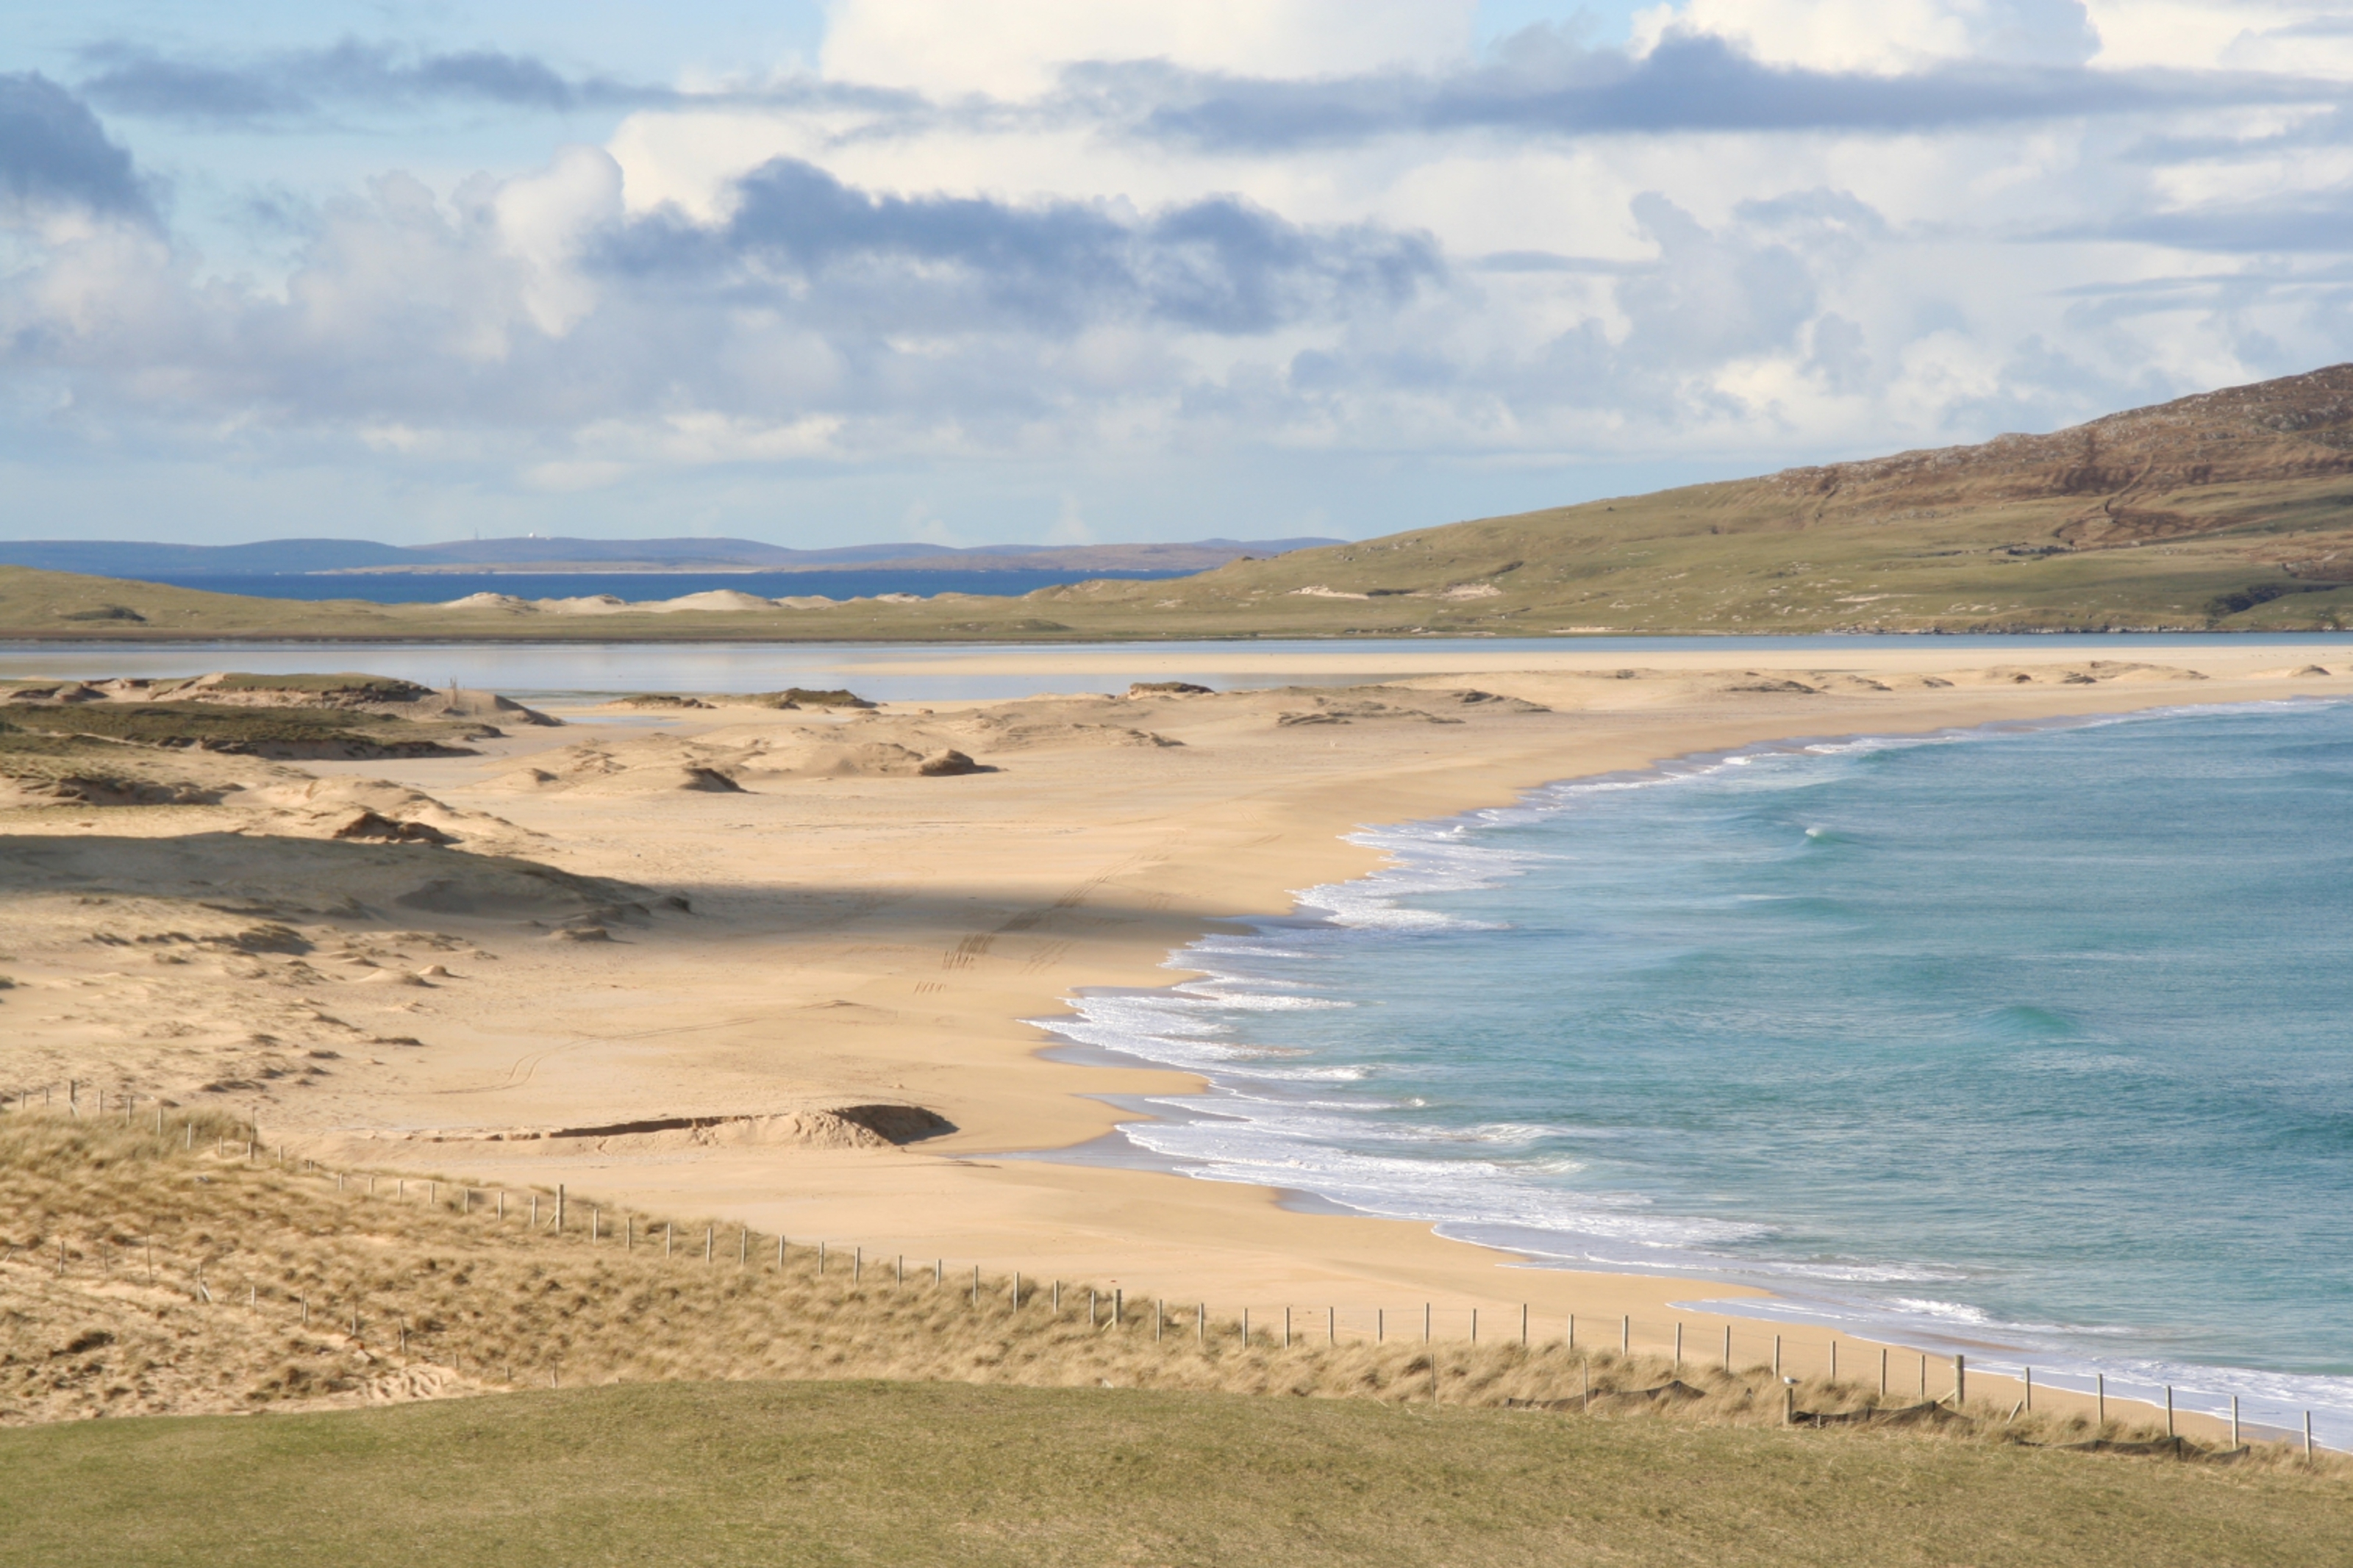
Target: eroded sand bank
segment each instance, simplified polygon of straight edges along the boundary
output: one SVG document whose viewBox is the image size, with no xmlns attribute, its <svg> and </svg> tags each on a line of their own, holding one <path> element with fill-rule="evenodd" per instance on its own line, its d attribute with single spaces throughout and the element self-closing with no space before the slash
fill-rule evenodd
<svg viewBox="0 0 2353 1568">
<path fill-rule="evenodd" d="M 208 804 L 111 806 L 26 795 L 0 816 L 0 1020 L 10 1044 L 6 1088 L 66 1081 L 252 1111 L 269 1140 L 337 1159 L 503 1184 L 555 1183 L 649 1210 L 742 1221 L 759 1230 L 1191 1300 L 1485 1310 L 1663 1319 L 1670 1301 L 1721 1292 L 1703 1282 L 1533 1270 L 1409 1223 L 1296 1212 L 1272 1192 L 1150 1173 L 1004 1158 L 1097 1139 L 1118 1117 L 1099 1097 L 1192 1090 L 1186 1074 L 1045 1060 L 1039 1018 L 1079 986 L 1166 984 L 1168 954 L 1225 917 L 1285 910 L 1292 889 L 1369 871 L 1377 857 L 1341 838 L 1352 828 L 1494 805 L 1546 781 L 1777 738 L 1904 731 L 2107 710 L 2353 692 L 2341 649 L 2147 646 L 2127 661 L 2067 660 L 2063 642 L 1980 652 L 1923 647 L 1848 659 L 1554 655 L 1500 669 L 1476 649 L 1434 648 L 1410 670 L 1357 670 L 1348 649 L 1298 657 L 1302 677 L 1391 673 L 1393 685 L 786 712 L 738 707 L 568 711 L 565 729 L 519 729 L 472 757 L 280 765 L 218 759 L 240 787 Z M 357 809 L 427 825 L 449 844 L 332 837 Z"/>
</svg>

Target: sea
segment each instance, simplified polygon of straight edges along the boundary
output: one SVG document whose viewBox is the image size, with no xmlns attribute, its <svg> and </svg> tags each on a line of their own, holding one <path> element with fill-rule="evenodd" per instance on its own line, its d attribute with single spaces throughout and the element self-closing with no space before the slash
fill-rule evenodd
<svg viewBox="0 0 2353 1568">
<path fill-rule="evenodd" d="M 1107 574 L 1073 570 L 1000 570 L 844 569 L 799 572 L 543 573 L 502 571 L 441 573 L 379 572 L 248 574 L 155 574 L 146 580 L 215 593 L 309 601 L 353 599 L 382 604 L 442 603 L 478 593 L 495 593 L 527 599 L 612 595 L 632 601 L 661 600 L 714 590 L 731 590 L 770 598 L 807 595 L 842 599 L 904 593 L 926 598 L 947 593 L 988 595 L 1018 595 Z M 1191 574 L 1176 572 L 1126 571 L 1116 574 L 1131 580 L 1157 580 Z"/>
<path fill-rule="evenodd" d="M 1039 1020 L 1082 1055 L 1179 1065 L 1206 1078 L 1205 1092 L 1134 1101 L 1120 1135 L 1135 1153 L 1199 1178 L 1280 1187 L 1320 1205 L 1431 1223 L 1443 1235 L 1523 1251 L 1539 1266 L 1657 1273 L 1767 1287 L 1777 1297 L 1713 1309 L 1877 1336 L 2078 1388 L 2105 1373 L 2113 1397 L 2159 1397 L 2295 1428 L 2308 1408 L 2322 1443 L 2353 1447 L 2353 703 L 2299 701 L 1894 738 L 1823 738 L 1686 758 L 1651 772 L 1556 783 L 1506 808 L 1361 832 L 1394 863 L 1364 879 L 1300 889 L 1294 912 L 1198 941 L 1169 960 L 1192 977 L 1164 990 L 1079 995 L 1075 1016 Z"/>
</svg>

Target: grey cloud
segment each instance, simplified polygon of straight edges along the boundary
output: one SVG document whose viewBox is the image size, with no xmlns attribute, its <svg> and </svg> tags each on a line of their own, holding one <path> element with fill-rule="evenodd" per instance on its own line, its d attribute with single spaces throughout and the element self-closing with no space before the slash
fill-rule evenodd
<svg viewBox="0 0 2353 1568">
<path fill-rule="evenodd" d="M 2353 187 L 2340 186 L 2324 192 L 2294 194 L 2248 202 L 2210 204 L 2188 208 L 2121 216 L 2104 224 L 2055 231 L 2046 237 L 2068 239 L 2094 238 L 2141 241 L 2188 250 L 2227 254 L 2321 253 L 2339 256 L 2353 248 Z"/>
<path fill-rule="evenodd" d="M 1643 269 L 1644 263 L 1569 255 L 1540 250 L 1513 250 L 1489 253 L 1473 258 L 1465 264 L 1467 270 L 1500 273 L 1554 273 L 1613 276 Z"/>
<path fill-rule="evenodd" d="M 1153 319 L 1219 333 L 1256 333 L 1356 303 L 1398 304 L 1444 271 L 1437 247 L 1428 237 L 1365 226 L 1310 230 L 1234 197 L 1212 197 L 1137 218 L 1101 205 L 1061 201 L 1020 207 L 974 197 L 877 195 L 852 188 L 807 163 L 778 158 L 738 181 L 736 209 L 723 225 L 701 225 L 672 211 L 634 224 L 612 237 L 603 260 L 621 273 L 702 278 L 731 289 L 818 282 L 832 303 L 902 322 L 990 320 L 1062 332 L 1107 319 Z"/>
<path fill-rule="evenodd" d="M 2085 69 L 2082 7 L 2066 0 L 2001 0 L 1985 12 L 1985 58 L 1899 75 L 1821 71 L 1767 65 L 1713 34 L 1671 33 L 1646 55 L 1584 47 L 1556 28 L 1534 26 L 1504 41 L 1482 65 L 1444 72 L 1396 71 L 1341 79 L 1261 79 L 1187 70 L 1161 61 L 1096 61 L 1066 68 L 1059 92 L 1033 104 L 970 100 L 938 104 L 913 92 L 810 79 L 694 91 L 606 77 L 573 76 L 535 57 L 494 51 L 422 52 L 351 38 L 329 47 L 226 60 L 178 58 L 120 40 L 85 48 L 85 95 L 111 112 L 199 121 L 262 122 L 328 116 L 345 107 L 413 110 L 452 101 L 531 112 L 729 105 L 857 109 L 874 118 L 849 136 L 891 136 L 944 126 L 1081 125 L 1226 151 L 1273 153 L 1390 136 L 1481 130 L 1564 138 L 1705 132 L 1926 131 L 2232 106 L 2345 102 L 2344 84 L 2253 72 Z"/>
<path fill-rule="evenodd" d="M 1818 188 L 1768 198 L 1746 200 L 1736 205 L 1734 215 L 1742 221 L 1767 227 L 1798 229 L 1882 238 L 1890 231 L 1880 212 L 1848 192 L 1826 188 Z"/>
<path fill-rule="evenodd" d="M 1799 354 L 1837 391 L 1859 390 L 1876 374 L 1861 326 L 1835 314 L 1821 315 L 1818 271 L 1847 244 L 1838 233 L 1802 224 L 1786 237 L 1768 224 L 1740 216 L 1714 228 L 1655 191 L 1634 198 L 1631 215 L 1656 254 L 1641 261 L 1598 263 L 1577 258 L 1515 257 L 1511 269 L 1615 275 L 1609 291 L 1626 329 L 1615 336 L 1592 314 L 1546 339 L 1476 358 L 1378 342 L 1296 355 L 1289 367 L 1288 388 L 1300 398 L 1338 408 L 1402 390 L 1413 395 L 1440 389 L 1457 403 L 1504 423 L 1537 426 L 1563 409 L 1606 409 L 1617 416 L 1670 425 L 1684 418 L 1739 417 L 1743 412 L 1708 384 L 1712 373 L 1728 363 L 1757 355 Z M 1807 192 L 1759 206 L 1781 218 L 1843 205 L 1838 193 Z"/>
<path fill-rule="evenodd" d="M 93 52 L 107 61 L 106 68 L 79 84 L 83 92 L 112 111 L 132 116 L 218 121 L 250 121 L 306 110 L 311 100 L 285 80 L 253 72 L 168 59 L 142 52 L 110 49 Z"/>
<path fill-rule="evenodd" d="M 2310 114 L 2284 127 L 2244 136 L 2212 134 L 2189 136 L 2168 134 L 2147 136 L 2119 154 L 2128 163 L 2151 165 L 2168 165 L 2180 163 L 2261 158 L 2319 148 L 2338 148 L 2353 142 L 2353 112 L 2342 106 Z"/>
<path fill-rule="evenodd" d="M 35 205 L 62 204 L 152 221 L 153 214 L 149 195 L 128 153 L 111 141 L 89 108 L 62 88 L 38 73 L 0 74 L 0 193 L 18 202 Z"/>
<path fill-rule="evenodd" d="M 347 40 L 326 49 L 292 52 L 237 63 L 178 60 L 136 46 L 112 42 L 90 47 L 80 57 L 94 71 L 79 85 L 90 99 L 117 112 L 155 118 L 197 121 L 251 121 L 315 114 L 332 102 L 396 106 L 453 99 L 521 109 L 556 110 L 617 101 L 638 103 L 675 97 L 659 89 L 628 87 L 598 79 L 573 80 L 537 58 L 487 50 L 412 54 L 385 45 Z"/>
<path fill-rule="evenodd" d="M 2338 17 L 2317 17 L 2305 19 L 2275 28 L 2266 30 L 2255 36 L 2269 38 L 2316 37 L 2332 38 L 2353 36 L 2353 18 Z"/>
<path fill-rule="evenodd" d="M 418 110 L 449 102 L 528 112 L 649 109 L 733 103 L 860 108 L 911 118 L 925 111 L 922 99 L 904 92 L 800 79 L 755 89 L 696 92 L 599 76 L 573 76 L 533 56 L 492 50 L 416 51 L 380 42 L 346 39 L 326 48 L 280 52 L 231 60 L 178 58 L 136 44 L 112 40 L 83 48 L 79 58 L 90 73 L 79 84 L 85 96 L 113 112 L 169 121 L 230 123 L 300 122 L 353 109 Z"/>
<path fill-rule="evenodd" d="M 1480 130 L 1564 137 L 1704 132 L 1926 131 L 2241 104 L 2337 101 L 2348 96 L 2343 85 L 2253 73 L 2088 70 L 2073 65 L 1971 62 L 1899 75 L 1822 71 L 1764 64 L 1714 35 L 1671 34 L 1646 56 L 1580 48 L 1543 29 L 1532 29 L 1492 64 L 1450 75 L 1391 74 L 1332 80 L 1265 80 L 1183 71 L 1165 64 L 1094 64 L 1071 68 L 1064 79 L 1070 96 L 1140 135 L 1230 151 L 1276 151 L 1393 135 Z"/>
<path fill-rule="evenodd" d="M 206 428 L 235 410 L 242 441 L 323 437 L 381 423 L 441 434 L 438 447 L 564 450 L 573 435 L 602 420 L 659 420 L 685 409 L 762 425 L 817 416 L 839 423 L 841 446 L 860 450 L 936 438 L 943 429 L 980 446 L 1016 446 L 1046 426 L 1082 427 L 1120 405 L 1208 407 L 1220 382 L 1166 342 L 1170 328 L 1245 336 L 1304 323 L 1385 331 L 1445 279 L 1433 242 L 1385 230 L 1309 227 L 1229 198 L 1146 213 L 1068 203 L 1036 206 L 868 194 L 804 166 L 777 163 L 744 188 L 731 219 L 702 226 L 673 213 L 613 226 L 574 279 L 584 308 L 553 330 L 535 305 L 545 274 L 508 249 L 494 183 L 472 182 L 445 201 L 411 177 L 391 174 L 310 215 L 282 290 L 195 282 L 161 253 L 120 253 L 104 285 L 121 308 L 67 318 L 47 306 L 47 279 L 79 264 L 67 253 L 0 281 L 0 376 L 69 387 L 74 427 Z M 1120 335 L 1108 354 L 1071 353 L 1074 335 L 1097 324 L 1159 329 Z M 1412 355 L 1399 350 L 1386 363 L 1402 375 Z"/>
<path fill-rule="evenodd" d="M 1742 234 L 1712 232 L 1662 195 L 1651 192 L 1634 198 L 1633 214 L 1639 225 L 1661 249 L 1658 268 L 1619 285 L 1618 301 L 1634 323 L 1622 353 L 1629 361 L 1666 370 L 1684 369 L 1788 346 L 1816 310 L 1816 290 L 1808 264 L 1795 250 L 1779 244 L 1757 244 Z"/>
</svg>

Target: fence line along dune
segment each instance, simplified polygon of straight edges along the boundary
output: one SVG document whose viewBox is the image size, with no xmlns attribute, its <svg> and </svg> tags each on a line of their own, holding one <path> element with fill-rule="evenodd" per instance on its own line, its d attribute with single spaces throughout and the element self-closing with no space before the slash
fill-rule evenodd
<svg viewBox="0 0 2353 1568">
<path fill-rule="evenodd" d="M 791 1244 L 719 1222 L 652 1215 L 540 1190 L 497 1192 L 412 1174 L 332 1171 L 250 1145 L 248 1127 L 223 1115 L 145 1110 L 100 1119 L 25 1109 L 0 1115 L 0 1425 L 111 1415 L 272 1410 L 615 1382 L 839 1378 L 1181 1389 L 1499 1406 L 1694 1422 L 1780 1424 L 1795 1410 L 1850 1427 L 2035 1443 L 2156 1442 L 2161 1429 L 1910 1400 L 1882 1400 L 1875 1384 L 1813 1378 L 1786 1386 L 1767 1365 L 1727 1370 L 1597 1348 L 1455 1342 L 1324 1342 L 1324 1322 L 1250 1321 L 1190 1303 L 1127 1300 L 1088 1284 L 989 1275 L 949 1260 L 871 1256 L 854 1246 Z M 2236 1463 L 2302 1462 L 2282 1443 L 2237 1451 Z"/>
</svg>

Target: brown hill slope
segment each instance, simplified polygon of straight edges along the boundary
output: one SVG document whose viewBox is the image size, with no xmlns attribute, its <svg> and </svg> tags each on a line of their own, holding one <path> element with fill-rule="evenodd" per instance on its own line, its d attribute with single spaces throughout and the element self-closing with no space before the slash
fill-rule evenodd
<svg viewBox="0 0 2353 1568">
<path fill-rule="evenodd" d="M 1010 599 L 966 595 L 575 615 L 510 602 L 446 605 L 299 605 L 0 567 L 0 638 L 164 640 L 217 636 L 499 640 L 996 640 L 1332 635 L 2138 629 L 2316 629 L 2343 627 L 2353 616 L 2353 364 L 2112 415 L 2064 431 L 1826 466 L 1451 525 L 1231 563 L 1187 579 L 1092 581 Z"/>
<path fill-rule="evenodd" d="M 2002 436 L 1981 445 L 1921 451 L 1471 522 L 1230 566 L 1180 584 L 1047 590 L 1030 596 L 1060 619 L 1071 600 L 1183 598 L 1186 608 L 1284 603 L 1272 619 L 1361 629 L 1747 630 L 2330 626 L 2353 611 L 2353 364 L 2118 414 L 2050 436 Z"/>
<path fill-rule="evenodd" d="M 2200 395 L 2157 406 L 2121 413 L 2047 436 L 2004 435 L 1981 445 L 1905 453 L 1881 459 L 1788 470 L 1764 481 L 1794 497 L 1819 497 L 1818 517 L 1882 518 L 1908 509 L 2056 501 L 2074 513 L 2052 531 L 2055 542 L 2080 548 L 2142 543 L 2209 532 L 2243 520 L 2244 509 L 2218 504 L 2236 500 L 2235 486 L 2336 482 L 2353 469 L 2353 365 L 2339 365 L 2302 375 Z"/>
</svg>

